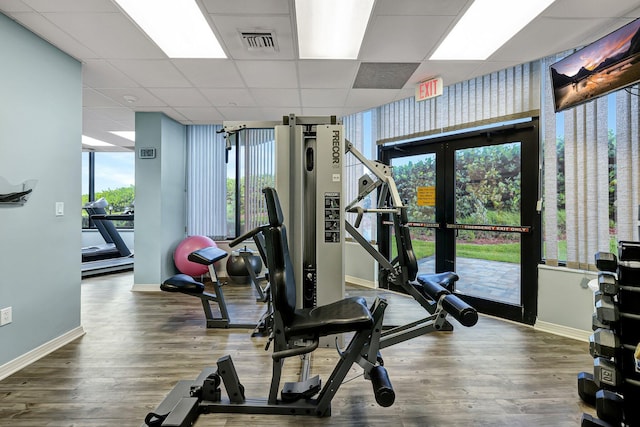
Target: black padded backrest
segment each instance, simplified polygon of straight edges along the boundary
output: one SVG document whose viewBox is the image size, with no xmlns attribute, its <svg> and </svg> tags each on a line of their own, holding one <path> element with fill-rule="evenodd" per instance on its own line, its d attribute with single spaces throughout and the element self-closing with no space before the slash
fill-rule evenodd
<svg viewBox="0 0 640 427">
<path fill-rule="evenodd" d="M 411 237 L 409 228 L 406 226 L 403 218 L 398 218 L 398 216 L 394 216 L 394 225 L 396 236 L 396 242 L 399 264 L 404 267 L 406 267 L 408 278 L 411 281 L 415 280 L 419 269 L 418 268 L 417 259 L 413 250 Z"/>
<path fill-rule="evenodd" d="M 296 303 L 296 287 L 294 273 L 287 242 L 286 229 L 283 224 L 283 217 L 277 193 L 274 188 L 265 188 L 263 192 L 265 196 L 269 218 L 269 226 L 263 230 L 266 249 L 266 258 L 269 274 L 270 287 L 275 311 L 280 313 L 285 325 L 293 320 Z"/>
</svg>

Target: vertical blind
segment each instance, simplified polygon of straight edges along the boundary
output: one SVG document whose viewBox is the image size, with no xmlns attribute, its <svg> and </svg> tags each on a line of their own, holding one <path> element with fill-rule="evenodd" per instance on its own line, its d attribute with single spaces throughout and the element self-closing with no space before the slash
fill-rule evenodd
<svg viewBox="0 0 640 427">
<path fill-rule="evenodd" d="M 543 182 L 544 198 L 544 241 L 546 262 L 550 265 L 557 265 L 563 262 L 570 268 L 595 270 L 594 254 L 600 251 L 609 251 L 616 240 L 638 240 L 637 229 L 639 174 L 638 144 L 639 140 L 637 87 L 599 98 L 556 114 L 554 110 L 550 77 L 547 72 L 542 85 L 542 132 L 544 155 L 544 178 Z M 568 53 L 544 58 L 541 62 L 544 70 Z M 560 186 L 558 179 L 564 169 L 564 192 Z M 566 259 L 559 249 L 566 243 Z M 564 195 L 564 220 L 560 199 Z M 608 155 L 613 144 L 616 148 L 613 156 Z M 615 217 L 611 219 L 609 211 L 615 207 Z M 610 196 L 611 188 L 615 191 L 615 199 Z M 615 166 L 610 171 L 610 163 Z"/>
<path fill-rule="evenodd" d="M 221 129 L 221 125 L 194 125 L 187 127 L 187 235 L 207 235 L 215 239 L 223 239 L 227 236 L 226 213 L 226 179 L 225 142 L 223 134 L 216 133 Z"/>
</svg>

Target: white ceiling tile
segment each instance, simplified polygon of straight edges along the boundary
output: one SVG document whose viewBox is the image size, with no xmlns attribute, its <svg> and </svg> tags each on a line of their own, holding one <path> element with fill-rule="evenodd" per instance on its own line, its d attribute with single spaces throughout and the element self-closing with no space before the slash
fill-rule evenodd
<svg viewBox="0 0 640 427">
<path fill-rule="evenodd" d="M 162 101 L 154 96 L 145 88 L 102 88 L 96 90 L 99 92 L 108 97 L 121 105 L 125 106 L 128 108 L 153 107 L 158 107 L 167 105 Z M 132 102 L 128 101 L 125 97 L 133 96 L 136 99 Z"/>
<path fill-rule="evenodd" d="M 244 87 L 244 83 L 233 61 L 226 59 L 173 59 L 172 62 L 194 86 L 207 88 L 222 87 L 222 88 L 233 87 L 237 88 Z"/>
<path fill-rule="evenodd" d="M 236 61 L 238 68 L 248 88 L 294 88 L 298 87 L 296 67 L 294 61 Z"/>
<path fill-rule="evenodd" d="M 192 86 L 191 84 L 177 68 L 168 59 L 162 60 L 144 60 L 125 59 L 121 60 L 111 60 L 111 64 L 142 86 L 149 87 L 188 87 Z"/>
<path fill-rule="evenodd" d="M 378 15 L 401 15 L 414 16 L 418 15 L 433 16 L 456 16 L 465 6 L 469 0 L 431 0 L 427 1 L 423 0 L 376 0 L 374 13 Z"/>
<path fill-rule="evenodd" d="M 439 42 L 442 36 L 453 20 L 453 17 L 431 16 L 377 16 L 367 31 L 367 36 L 362 45 L 358 59 L 365 61 L 400 62 L 408 62 L 421 61 L 435 49 L 435 44 Z"/>
<path fill-rule="evenodd" d="M 257 106 L 249 91 L 246 89 L 223 88 L 225 89 L 200 89 L 201 93 L 206 97 L 213 106 L 230 107 L 246 107 Z"/>
<path fill-rule="evenodd" d="M 359 107 L 363 109 L 367 109 L 382 105 L 393 101 L 396 97 L 398 90 L 396 89 L 351 89 L 344 106 L 351 107 Z"/>
<path fill-rule="evenodd" d="M 114 121 L 121 122 L 130 121 L 134 119 L 134 112 L 128 108 L 123 107 L 119 108 L 101 108 L 100 112 L 102 116 Z M 98 110 L 98 108 L 94 108 L 94 110 Z"/>
<path fill-rule="evenodd" d="M 257 15 L 280 14 L 289 14 L 289 0 L 236 0 L 232 1 L 226 0 L 202 0 L 207 12 L 213 14 L 223 14 L 227 15 L 234 14 L 252 14 Z"/>
<path fill-rule="evenodd" d="M 213 16 L 214 23 L 230 56 L 234 59 L 265 60 L 293 60 L 295 53 L 293 41 L 291 17 L 287 16 L 222 16 Z M 255 31 L 274 31 L 278 47 L 278 51 L 272 52 L 250 51 L 243 46 L 239 31 Z"/>
<path fill-rule="evenodd" d="M 68 54 L 79 60 L 94 58 L 99 58 L 99 54 L 93 51 L 84 44 L 76 39 L 70 36 L 65 31 L 54 24 L 41 15 L 36 13 L 16 13 L 11 15 L 21 24 L 42 38 Z"/>
<path fill-rule="evenodd" d="M 170 118 L 181 124 L 189 124 L 189 119 L 183 115 L 175 109 L 171 107 L 144 107 L 139 109 L 135 107 L 134 111 L 141 112 L 159 112 L 163 113 Z"/>
<path fill-rule="evenodd" d="M 121 104 L 108 97 L 96 90 L 89 88 L 83 88 L 82 93 L 82 97 L 83 107 L 121 107 Z"/>
<path fill-rule="evenodd" d="M 208 101 L 196 88 L 149 88 L 148 90 L 155 96 L 166 103 L 168 105 L 175 107 L 208 107 L 212 105 Z"/>
<path fill-rule="evenodd" d="M 218 110 L 212 107 L 202 108 L 176 107 L 176 110 L 184 116 L 189 118 L 190 122 L 193 124 L 216 124 L 222 121 L 223 117 Z"/>
<path fill-rule="evenodd" d="M 237 121 L 244 120 L 242 121 L 263 120 L 277 120 L 277 118 L 268 118 L 266 115 L 267 112 L 262 108 L 258 107 L 217 107 L 217 110 L 223 115 L 223 120 Z"/>
<path fill-rule="evenodd" d="M 47 12 L 116 12 L 119 10 L 111 0 L 84 0 L 80 1 L 76 0 L 24 0 L 22 1 L 37 11 L 42 13 Z"/>
<path fill-rule="evenodd" d="M 300 107 L 300 92 L 296 89 L 251 89 L 250 92 L 257 105 L 261 107 Z"/>
<path fill-rule="evenodd" d="M 349 91 L 349 89 L 301 89 L 302 104 L 303 106 L 308 105 L 312 105 L 315 107 L 339 107 L 343 106 Z"/>
<path fill-rule="evenodd" d="M 638 8 L 638 0 L 595 1 L 575 0 L 557 0 L 542 13 L 542 16 L 565 18 L 598 18 L 615 17 L 623 15 L 629 11 Z"/>
<path fill-rule="evenodd" d="M 71 36 L 104 58 L 166 58 L 163 52 L 140 30 L 126 17 L 120 13 L 46 13 L 42 15 L 58 26 L 62 28 Z"/>
<path fill-rule="evenodd" d="M 19 12 L 31 12 L 34 10 L 30 6 L 26 5 L 23 1 L 19 0 L 0 0 L 0 11 L 5 14 L 11 16 L 12 13 Z"/>
<path fill-rule="evenodd" d="M 301 88 L 344 88 L 351 87 L 357 73 L 359 62 L 350 60 L 300 60 L 298 63 L 298 69 Z"/>
<path fill-rule="evenodd" d="M 135 82 L 115 68 L 108 61 L 97 59 L 88 59 L 82 65 L 82 75 L 83 85 L 95 88 L 124 87 L 135 87 L 139 86 Z"/>
<path fill-rule="evenodd" d="M 457 82 L 473 77 L 475 71 L 482 61 L 425 61 L 418 67 L 412 76 L 405 85 L 405 87 L 415 86 L 418 83 L 434 77 L 443 77 L 443 82 L 445 86 Z"/>
</svg>

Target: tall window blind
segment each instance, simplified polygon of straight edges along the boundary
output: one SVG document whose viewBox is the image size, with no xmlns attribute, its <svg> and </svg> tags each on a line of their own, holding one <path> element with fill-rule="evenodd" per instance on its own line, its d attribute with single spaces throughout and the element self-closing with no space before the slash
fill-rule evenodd
<svg viewBox="0 0 640 427">
<path fill-rule="evenodd" d="M 207 235 L 214 239 L 223 239 L 227 237 L 226 196 L 226 181 L 225 142 L 223 134 L 216 133 L 221 129 L 221 125 L 193 125 L 187 127 L 187 235 Z"/>
<path fill-rule="evenodd" d="M 638 148 L 640 138 L 639 131 L 638 87 L 620 91 L 558 113 L 554 113 L 550 76 L 544 72 L 545 77 L 542 86 L 542 114 L 544 162 L 543 168 L 544 214 L 544 255 L 548 265 L 566 264 L 569 268 L 588 269 L 595 270 L 594 258 L 595 252 L 615 250 L 617 240 L 638 240 L 637 225 L 640 163 Z M 544 70 L 567 53 L 542 59 L 541 63 Z"/>
</svg>

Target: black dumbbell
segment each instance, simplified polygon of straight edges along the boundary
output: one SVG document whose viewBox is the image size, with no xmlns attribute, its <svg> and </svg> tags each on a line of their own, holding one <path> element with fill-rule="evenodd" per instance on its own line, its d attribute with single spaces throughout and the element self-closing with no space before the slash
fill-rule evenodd
<svg viewBox="0 0 640 427">
<path fill-rule="evenodd" d="M 620 315 L 618 308 L 614 302 L 611 296 L 605 295 L 598 291 L 599 292 L 595 292 L 595 304 L 597 319 L 602 322 L 606 324 L 619 321 Z"/>
<path fill-rule="evenodd" d="M 612 390 L 618 389 L 622 384 L 622 375 L 613 362 L 608 359 L 601 357 L 594 358 L 594 372 L 593 376 L 595 384 L 597 385 L 598 389 L 606 388 Z"/>
<path fill-rule="evenodd" d="M 610 272 L 605 271 L 598 274 L 598 279 L 599 291 L 603 294 L 612 296 L 617 294 L 619 290 L 619 286 L 615 274 Z"/>
<path fill-rule="evenodd" d="M 624 400 L 622 396 L 614 392 L 607 390 L 599 390 L 596 394 L 596 409 L 598 418 L 605 421 L 619 425 L 623 421 L 624 415 Z"/>
<path fill-rule="evenodd" d="M 619 338 L 612 330 L 599 328 L 589 337 L 589 350 L 592 357 L 600 357 L 613 358 L 619 356 L 621 348 L 621 343 Z"/>
<path fill-rule="evenodd" d="M 616 255 L 612 253 L 608 252 L 597 252 L 595 255 L 595 260 L 596 266 L 598 270 L 603 271 L 616 272 L 618 263 Z"/>
<path fill-rule="evenodd" d="M 597 314 L 595 311 L 592 315 L 592 330 L 594 331 L 600 328 L 603 329 L 610 329 L 611 325 L 608 323 L 603 322 L 598 319 Z"/>
<path fill-rule="evenodd" d="M 593 374 L 586 372 L 580 372 L 577 377 L 578 381 L 578 393 L 581 400 L 587 404 L 591 405 L 595 405 L 595 398 L 596 394 L 599 389 L 598 385 L 596 385 Z"/>
<path fill-rule="evenodd" d="M 607 422 L 593 417 L 592 415 L 584 413 L 582 416 L 581 421 L 581 427 L 614 427 L 613 425 Z"/>
</svg>

